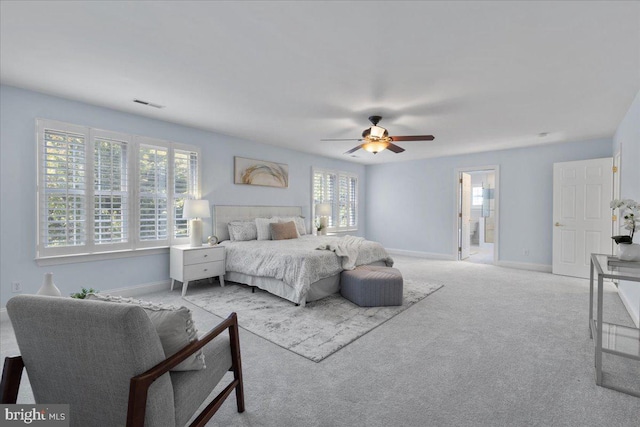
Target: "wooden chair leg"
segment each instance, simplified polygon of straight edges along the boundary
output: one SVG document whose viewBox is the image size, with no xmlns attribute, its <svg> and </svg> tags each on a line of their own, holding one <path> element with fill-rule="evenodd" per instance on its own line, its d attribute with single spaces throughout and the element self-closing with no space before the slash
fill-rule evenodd
<svg viewBox="0 0 640 427">
<path fill-rule="evenodd" d="M 21 356 L 17 356 L 15 357 L 7 357 L 5 359 L 0 386 L 0 400 L 2 404 L 16 404 L 21 378 L 24 366 Z"/>
</svg>

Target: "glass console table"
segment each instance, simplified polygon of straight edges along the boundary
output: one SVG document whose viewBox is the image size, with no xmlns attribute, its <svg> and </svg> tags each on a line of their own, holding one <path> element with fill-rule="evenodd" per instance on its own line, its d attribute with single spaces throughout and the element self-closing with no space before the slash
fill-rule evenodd
<svg viewBox="0 0 640 427">
<path fill-rule="evenodd" d="M 617 258 L 609 255 L 597 254 L 591 254 L 590 277 L 590 295 L 589 322 L 591 339 L 595 333 L 595 354 L 596 384 L 632 395 L 640 397 L 640 392 L 603 383 L 602 360 L 602 353 L 608 353 L 618 356 L 640 361 L 640 329 L 626 326 L 603 322 L 603 282 L 605 278 L 640 282 L 640 262 L 621 261 Z M 594 279 L 597 274 L 597 299 L 596 318 L 594 319 L 593 305 L 594 301 Z"/>
</svg>

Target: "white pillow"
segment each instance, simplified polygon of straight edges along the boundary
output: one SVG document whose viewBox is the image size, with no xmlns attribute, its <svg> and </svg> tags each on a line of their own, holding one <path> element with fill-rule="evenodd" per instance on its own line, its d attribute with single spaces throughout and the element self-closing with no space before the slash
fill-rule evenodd
<svg viewBox="0 0 640 427">
<path fill-rule="evenodd" d="M 242 241 L 257 240 L 257 230 L 255 221 L 233 221 L 228 223 L 228 228 L 231 241 Z"/>
<path fill-rule="evenodd" d="M 304 219 L 300 217 L 274 217 L 278 219 L 278 222 L 289 222 L 293 221 L 296 225 L 297 233 L 298 231 L 298 236 L 305 235 L 307 234 Z"/>
<path fill-rule="evenodd" d="M 257 230 L 257 240 L 271 240 L 271 235 L 270 224 L 279 222 L 277 218 L 255 218 L 255 222 Z"/>
<path fill-rule="evenodd" d="M 123 297 L 91 293 L 86 296 L 86 299 L 91 300 L 132 304 L 142 307 L 155 327 L 167 358 L 176 353 L 190 343 L 197 340 L 197 330 L 193 321 L 191 311 L 185 307 L 178 307 L 128 298 L 121 298 Z M 173 371 L 182 371 L 201 370 L 206 368 L 203 351 L 200 350 L 170 370 Z"/>
</svg>

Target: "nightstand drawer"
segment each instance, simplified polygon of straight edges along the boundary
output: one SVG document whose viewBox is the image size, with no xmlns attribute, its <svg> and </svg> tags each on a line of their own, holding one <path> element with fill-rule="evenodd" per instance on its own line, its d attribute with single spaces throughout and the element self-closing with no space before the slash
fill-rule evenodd
<svg viewBox="0 0 640 427">
<path fill-rule="evenodd" d="M 184 252 L 184 266 L 188 265 L 211 262 L 214 261 L 224 261 L 224 247 L 218 248 L 206 248 L 194 250 L 189 250 Z"/>
<path fill-rule="evenodd" d="M 225 271 L 224 261 L 214 261 L 210 262 L 190 265 L 185 265 L 184 270 L 184 280 L 188 281 L 212 277 L 217 276 L 224 275 Z"/>
</svg>

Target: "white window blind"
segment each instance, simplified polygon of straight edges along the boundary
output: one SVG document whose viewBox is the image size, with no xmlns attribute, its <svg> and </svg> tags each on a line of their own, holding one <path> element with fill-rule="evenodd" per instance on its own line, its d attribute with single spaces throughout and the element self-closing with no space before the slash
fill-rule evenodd
<svg viewBox="0 0 640 427">
<path fill-rule="evenodd" d="M 129 210 L 128 187 L 128 142 L 109 138 L 95 137 L 93 141 L 94 149 L 94 172 L 93 176 L 94 186 L 94 211 L 93 215 L 94 243 L 99 245 L 103 244 L 126 243 L 129 239 Z"/>
<path fill-rule="evenodd" d="M 139 185 L 138 197 L 139 217 L 139 239 L 144 242 L 168 241 L 168 189 L 169 149 L 165 147 L 152 146 L 141 144 L 139 150 L 139 175 L 138 179 Z"/>
<path fill-rule="evenodd" d="M 183 209 L 185 200 L 195 198 L 198 193 L 198 152 L 176 149 L 174 152 L 174 189 L 173 193 L 174 235 L 175 238 L 188 237 L 188 220 L 182 218 Z"/>
<path fill-rule="evenodd" d="M 40 156 L 39 161 L 41 173 L 41 189 L 39 201 L 40 231 L 38 236 L 43 248 L 76 247 L 86 245 L 86 229 L 84 225 L 86 221 L 87 207 L 85 193 L 87 188 L 86 163 L 87 142 L 84 135 L 72 128 L 65 130 L 60 130 L 52 126 L 48 126 L 41 129 Z"/>
<path fill-rule="evenodd" d="M 357 209 L 358 203 L 358 186 L 357 175 L 352 173 L 337 171 L 317 169 L 313 169 L 313 203 L 312 210 L 315 219 L 315 208 L 318 203 L 329 203 L 332 207 L 332 213 L 328 219 L 328 230 L 336 232 L 343 231 L 352 231 L 357 229 L 358 223 Z"/>
<path fill-rule="evenodd" d="M 483 202 L 483 188 L 481 187 L 473 187 L 472 190 L 472 206 L 482 206 Z"/>
<path fill-rule="evenodd" d="M 39 119 L 37 123 L 38 161 L 38 258 L 79 254 L 129 250 L 147 247 L 161 247 L 188 241 L 188 232 L 185 220 L 181 218 L 184 199 L 199 197 L 199 153 L 198 148 L 64 123 Z"/>
</svg>

